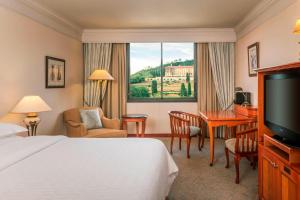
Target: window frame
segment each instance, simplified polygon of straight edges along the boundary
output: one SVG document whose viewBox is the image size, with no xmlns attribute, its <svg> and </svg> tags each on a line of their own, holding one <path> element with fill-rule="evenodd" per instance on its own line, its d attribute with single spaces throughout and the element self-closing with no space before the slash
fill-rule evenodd
<svg viewBox="0 0 300 200">
<path fill-rule="evenodd" d="M 181 103 L 188 102 L 197 102 L 198 92 L 198 78 L 197 73 L 198 75 L 197 56 L 197 52 L 196 43 L 193 43 L 194 49 L 194 97 L 184 98 L 163 98 L 163 95 L 161 95 L 161 98 L 147 98 L 143 97 L 139 98 L 130 98 L 130 47 L 130 43 L 127 43 L 126 46 L 126 98 L 127 102 L 132 103 L 145 103 L 150 102 L 154 103 L 169 102 L 183 102 Z M 163 43 L 185 43 L 183 42 L 150 42 L 153 43 L 160 43 L 161 45 L 161 62 L 160 66 L 162 72 L 163 60 Z M 161 81 L 161 86 L 163 92 L 163 82 Z M 135 42 L 138 43 L 143 43 L 141 42 Z M 163 79 L 161 75 L 161 80 Z"/>
</svg>

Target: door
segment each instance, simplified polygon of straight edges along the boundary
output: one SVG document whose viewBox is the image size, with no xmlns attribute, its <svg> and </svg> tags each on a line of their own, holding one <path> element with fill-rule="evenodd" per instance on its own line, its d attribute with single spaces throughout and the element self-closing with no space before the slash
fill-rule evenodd
<svg viewBox="0 0 300 200">
<path fill-rule="evenodd" d="M 280 190 L 281 182 L 280 183 L 281 174 L 277 164 L 275 162 L 273 158 L 265 155 L 263 155 L 262 160 L 262 199 L 267 200 L 281 200 L 281 188 Z"/>
<path fill-rule="evenodd" d="M 293 171 L 287 166 L 282 165 L 280 166 L 281 174 L 281 184 L 282 192 L 281 199 L 284 200 L 296 200 L 297 198 L 297 180 L 298 178 L 294 171 Z"/>
<path fill-rule="evenodd" d="M 261 193 L 261 199 L 266 200 L 297 200 L 298 174 L 283 163 L 269 152 L 265 150 L 261 157 L 262 157 L 261 162 L 261 188 L 262 186 Z"/>
</svg>

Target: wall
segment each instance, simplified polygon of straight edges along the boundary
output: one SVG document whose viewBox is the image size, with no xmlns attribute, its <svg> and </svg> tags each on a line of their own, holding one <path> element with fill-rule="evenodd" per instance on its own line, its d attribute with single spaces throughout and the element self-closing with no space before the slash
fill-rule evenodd
<svg viewBox="0 0 300 200">
<path fill-rule="evenodd" d="M 82 41 L 85 42 L 118 42 L 122 43 L 127 42 L 168 42 L 236 42 L 236 35 L 234 29 L 230 28 L 220 29 L 214 29 L 189 28 L 185 29 L 115 29 L 91 30 L 83 30 Z M 127 113 L 143 113 L 149 115 L 146 127 L 146 133 L 154 134 L 159 133 L 170 133 L 170 127 L 168 111 L 175 110 L 190 112 L 196 114 L 198 114 L 197 103 L 174 103 L 157 102 L 153 103 L 127 103 Z M 135 125 L 133 124 L 128 125 L 129 133 L 135 133 Z"/>
<path fill-rule="evenodd" d="M 0 6 L 0 64 L 0 89 L 1 93 L 0 104 L 0 115 L 4 121 L 15 121 L 23 118 L 17 115 L 7 114 L 24 95 L 40 95 L 51 107 L 52 111 L 40 114 L 42 121 L 37 131 L 41 134 L 60 134 L 64 132 L 62 120 L 62 112 L 68 108 L 75 107 L 82 105 L 82 79 L 83 75 L 82 52 L 82 46 L 80 41 L 76 40 L 57 32 L 26 17 Z M 66 88 L 62 89 L 45 89 L 45 55 L 66 59 Z"/>
<path fill-rule="evenodd" d="M 146 133 L 151 133 L 149 134 L 156 133 L 170 133 L 170 124 L 169 120 L 168 111 L 176 110 L 181 111 L 189 112 L 192 113 L 197 114 L 198 110 L 197 107 L 197 103 L 190 102 L 184 103 L 186 102 L 179 103 L 162 102 L 160 103 L 127 103 L 127 112 L 130 113 L 140 113 L 149 115 L 147 120 L 146 129 Z M 132 124 L 129 124 L 128 129 L 129 133 L 136 133 L 135 128 L 135 124 L 130 123 Z"/>
<path fill-rule="evenodd" d="M 252 94 L 252 103 L 257 106 L 257 77 L 248 77 L 248 68 L 247 47 L 252 44 L 256 42 L 260 42 L 260 59 L 261 67 L 270 67 L 298 61 L 300 49 L 300 45 L 298 43 L 300 40 L 300 36 L 292 33 L 295 25 L 296 19 L 300 17 L 300 0 L 298 0 L 290 6 L 262 24 L 241 38 L 237 39 L 236 58 L 236 86 L 240 86 L 246 91 L 250 91 Z"/>
<path fill-rule="evenodd" d="M 178 29 L 174 28 L 172 29 L 87 29 L 83 31 L 82 38 L 82 42 L 102 42 L 119 43 L 142 42 L 226 42 L 236 42 L 236 34 L 234 28 L 180 28 Z"/>
</svg>

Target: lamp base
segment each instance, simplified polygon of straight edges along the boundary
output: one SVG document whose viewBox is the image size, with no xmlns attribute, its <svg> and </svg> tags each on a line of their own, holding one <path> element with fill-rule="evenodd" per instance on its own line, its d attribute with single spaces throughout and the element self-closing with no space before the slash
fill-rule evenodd
<svg viewBox="0 0 300 200">
<path fill-rule="evenodd" d="M 33 113 L 29 113 L 31 114 L 28 114 L 26 118 L 25 117 L 24 122 L 28 130 L 28 136 L 36 136 L 36 133 L 37 127 L 41 120 L 40 119 L 35 112 L 35 114 Z"/>
</svg>

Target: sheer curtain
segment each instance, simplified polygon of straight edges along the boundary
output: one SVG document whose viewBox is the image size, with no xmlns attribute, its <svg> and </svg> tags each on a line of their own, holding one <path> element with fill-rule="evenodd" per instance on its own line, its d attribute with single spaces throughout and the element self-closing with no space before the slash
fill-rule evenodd
<svg viewBox="0 0 300 200">
<path fill-rule="evenodd" d="M 87 78 L 97 69 L 105 69 L 114 77 L 114 81 L 104 82 L 103 87 L 103 104 L 102 108 L 106 116 L 112 118 L 119 118 L 126 113 L 126 44 L 98 43 L 84 43 L 83 47 L 84 53 L 84 106 L 92 106 L 99 107 L 100 101 L 100 89 L 99 84 L 95 81 L 91 81 Z"/>
<path fill-rule="evenodd" d="M 234 43 L 198 43 L 196 46 L 197 57 L 198 75 L 198 106 L 199 110 L 204 111 L 213 111 L 224 110 L 233 102 L 234 96 Z M 221 127 L 216 130 L 216 137 L 224 137 L 224 128 Z"/>
<path fill-rule="evenodd" d="M 209 43 L 208 45 L 211 65 L 214 79 L 215 86 L 218 97 L 218 99 L 221 109 L 224 110 L 231 105 L 234 99 L 234 86 L 235 64 L 235 47 L 234 43 Z"/>
<path fill-rule="evenodd" d="M 100 104 L 100 86 L 98 82 L 96 81 L 92 81 L 88 80 L 89 76 L 97 69 L 104 69 L 108 71 L 110 70 L 111 62 L 112 44 L 108 43 L 84 43 L 83 45 L 84 61 L 84 105 L 89 106 L 99 106 Z M 107 87 L 107 85 L 105 82 L 103 85 L 103 93 L 104 95 Z"/>
</svg>

